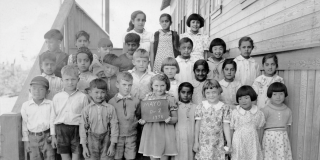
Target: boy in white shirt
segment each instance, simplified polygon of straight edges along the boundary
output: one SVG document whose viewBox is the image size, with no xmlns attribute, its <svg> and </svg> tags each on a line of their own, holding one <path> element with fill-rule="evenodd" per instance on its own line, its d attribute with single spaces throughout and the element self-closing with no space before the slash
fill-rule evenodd
<svg viewBox="0 0 320 160">
<path fill-rule="evenodd" d="M 177 79 L 180 83 L 187 82 L 192 83 L 193 81 L 193 68 L 195 61 L 192 60 L 190 55 L 193 49 L 193 43 L 191 39 L 187 37 L 183 37 L 179 42 L 179 50 L 181 54 L 181 55 L 176 58 L 177 61 L 179 65 L 180 70 L 179 74 L 176 74 L 175 79 Z"/>
</svg>

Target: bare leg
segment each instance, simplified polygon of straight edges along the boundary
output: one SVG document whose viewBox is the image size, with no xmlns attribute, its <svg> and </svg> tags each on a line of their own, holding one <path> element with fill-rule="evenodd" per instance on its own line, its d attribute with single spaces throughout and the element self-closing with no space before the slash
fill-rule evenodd
<svg viewBox="0 0 320 160">
<path fill-rule="evenodd" d="M 169 160 L 169 156 L 164 156 L 164 154 L 161 158 L 161 160 Z"/>
<path fill-rule="evenodd" d="M 78 154 L 76 154 L 72 153 L 72 160 L 79 160 L 80 159 L 80 155 Z"/>
<path fill-rule="evenodd" d="M 150 160 L 160 160 L 160 158 L 156 158 L 150 157 Z"/>
<path fill-rule="evenodd" d="M 60 154 L 62 159 L 63 160 L 71 160 L 71 158 L 69 154 Z"/>
</svg>

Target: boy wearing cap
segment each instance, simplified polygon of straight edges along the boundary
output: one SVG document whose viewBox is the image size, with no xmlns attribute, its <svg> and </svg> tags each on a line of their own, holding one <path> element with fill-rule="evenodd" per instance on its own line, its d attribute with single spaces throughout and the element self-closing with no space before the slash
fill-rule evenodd
<svg viewBox="0 0 320 160">
<path fill-rule="evenodd" d="M 53 99 L 53 105 L 51 114 L 50 119 L 50 130 L 52 137 L 52 147 L 57 148 L 57 153 L 61 155 L 62 160 L 70 160 L 72 155 L 72 159 L 79 159 L 79 157 L 82 152 L 80 144 L 79 127 L 81 116 L 81 112 L 84 107 L 88 105 L 88 99 L 86 95 L 78 90 L 77 89 L 77 84 L 79 80 L 79 73 L 78 69 L 74 66 L 67 65 L 62 68 L 61 73 L 62 73 L 63 91 L 55 95 Z"/>
<path fill-rule="evenodd" d="M 103 61 L 103 65 L 104 71 L 106 78 L 103 78 L 107 84 L 108 87 L 108 91 L 106 97 L 106 101 L 108 101 L 117 94 L 119 90 L 118 89 L 116 86 L 117 77 L 116 75 L 119 71 L 120 61 L 119 63 L 119 58 L 114 54 L 108 54 L 104 57 Z"/>
<path fill-rule="evenodd" d="M 52 101 L 45 98 L 49 91 L 49 81 L 45 78 L 41 76 L 37 76 L 32 79 L 30 84 L 30 88 L 29 90 L 33 98 L 28 101 L 23 103 L 21 110 L 22 120 L 22 134 L 23 138 L 22 139 L 25 143 L 25 148 L 30 154 L 30 159 L 35 160 L 55 160 L 55 152 L 51 145 L 50 126 L 50 119 L 51 109 L 53 104 Z"/>
<path fill-rule="evenodd" d="M 136 158 L 137 144 L 136 145 L 137 137 L 137 131 L 138 121 L 140 118 L 140 100 L 130 95 L 131 90 L 133 81 L 132 75 L 128 72 L 124 71 L 117 74 L 117 80 L 116 85 L 119 89 L 119 93 L 114 96 L 108 103 L 113 106 L 114 106 L 116 111 L 119 123 L 119 135 L 116 152 L 115 158 L 120 160 L 124 157 L 127 160 L 133 160 Z"/>
<path fill-rule="evenodd" d="M 127 53 L 125 53 L 119 56 L 120 64 L 121 64 L 119 70 L 120 72 L 125 71 L 132 70 L 134 67 L 133 62 L 132 64 L 133 56 L 134 53 L 140 45 L 140 36 L 138 34 L 134 33 L 128 33 L 125 37 L 125 45 L 128 50 Z"/>
<path fill-rule="evenodd" d="M 68 55 L 60 50 L 60 45 L 63 39 L 63 36 L 59 30 L 55 29 L 50 29 L 44 36 L 44 38 L 47 45 L 48 50 L 54 55 L 56 56 L 56 67 L 54 71 L 54 74 L 59 77 L 61 78 L 61 70 L 63 66 L 67 65 L 68 59 Z M 43 71 L 41 68 L 42 62 L 40 58 L 39 63 L 41 74 Z"/>
</svg>

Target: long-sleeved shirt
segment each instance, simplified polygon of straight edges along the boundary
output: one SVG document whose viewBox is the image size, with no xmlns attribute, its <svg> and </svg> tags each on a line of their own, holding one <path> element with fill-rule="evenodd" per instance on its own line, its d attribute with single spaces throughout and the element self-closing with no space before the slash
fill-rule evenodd
<svg viewBox="0 0 320 160">
<path fill-rule="evenodd" d="M 90 103 L 90 104 L 83 109 L 80 124 L 80 142 L 81 144 L 85 144 L 87 143 L 87 139 L 86 130 L 87 130 L 94 133 L 101 134 L 110 131 L 110 141 L 117 144 L 119 133 L 118 118 L 114 107 L 111 105 L 104 102 L 101 104 L 97 104 L 93 102 Z M 87 124 L 89 128 L 85 128 Z"/>
<path fill-rule="evenodd" d="M 235 80 L 236 80 L 240 81 L 242 85 L 247 85 L 251 86 L 256 78 L 260 75 L 259 65 L 251 56 L 249 59 L 245 59 L 243 56 L 239 55 L 233 60 L 236 62 L 237 66 L 237 70 L 235 76 Z"/>
<path fill-rule="evenodd" d="M 124 97 L 120 94 L 119 93 L 113 97 L 108 103 L 114 107 L 116 111 L 119 123 L 119 136 L 129 136 L 137 134 L 137 130 L 138 122 L 141 116 L 140 109 L 140 102 L 137 98 L 129 96 L 128 97 Z M 126 99 L 125 102 L 126 106 L 124 109 L 124 98 Z"/>
<path fill-rule="evenodd" d="M 140 77 L 135 73 L 136 71 L 135 67 L 134 69 L 127 71 L 132 74 L 133 78 L 133 83 L 131 91 L 131 95 L 141 100 L 145 98 L 146 94 L 150 92 L 150 88 L 149 86 L 151 78 L 151 77 L 155 75 L 153 72 L 149 72 L 148 70 Z"/>
<path fill-rule="evenodd" d="M 22 120 L 22 137 L 23 135 L 22 141 L 29 141 L 28 137 L 29 133 L 29 131 L 34 132 L 42 132 L 48 130 L 50 127 L 50 115 L 53 104 L 51 100 L 44 99 L 42 103 L 38 105 L 38 104 L 35 103 L 33 99 L 23 103 L 21 110 Z"/>
<path fill-rule="evenodd" d="M 87 96 L 83 93 L 77 90 L 76 91 L 72 93 L 69 95 L 67 92 L 63 91 L 55 95 L 53 99 L 53 105 L 51 114 L 50 119 L 50 129 L 51 135 L 55 135 L 55 124 L 63 124 L 61 123 L 68 125 L 79 125 L 81 116 L 81 112 L 84 107 L 88 105 L 88 100 Z"/>
</svg>

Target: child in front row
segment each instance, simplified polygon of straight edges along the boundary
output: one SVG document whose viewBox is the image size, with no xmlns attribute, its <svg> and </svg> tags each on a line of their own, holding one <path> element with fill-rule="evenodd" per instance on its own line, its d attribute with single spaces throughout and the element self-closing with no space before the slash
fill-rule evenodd
<svg viewBox="0 0 320 160">
<path fill-rule="evenodd" d="M 207 62 L 208 62 L 209 67 L 210 71 L 208 75 L 208 79 L 215 79 L 218 81 L 222 80 L 224 78 L 222 70 L 222 64 L 224 63 L 225 59 L 224 57 L 223 59 L 223 54 L 227 53 L 226 52 L 226 44 L 223 40 L 219 38 L 216 38 L 211 41 L 209 49 L 209 52 L 212 53 L 212 56 L 208 58 Z"/>
<path fill-rule="evenodd" d="M 41 67 L 41 68 L 43 71 L 41 75 L 42 76 L 46 78 L 49 82 L 49 88 L 50 92 L 47 94 L 46 99 L 52 100 L 55 94 L 60 93 L 58 92 L 62 91 L 63 85 L 62 87 L 62 82 L 61 78 L 56 76 L 54 72 L 55 72 L 56 68 L 56 55 L 55 55 L 49 51 L 47 51 L 40 55 Z"/>
<path fill-rule="evenodd" d="M 54 96 L 53 101 L 53 105 L 50 118 L 50 130 L 52 137 L 52 146 L 57 149 L 57 153 L 61 155 L 62 160 L 70 160 L 72 155 L 72 159 L 79 159 L 81 153 L 82 153 L 81 149 L 79 131 L 79 125 L 81 117 L 81 112 L 84 107 L 88 105 L 88 99 L 86 95 L 77 89 L 77 84 L 79 80 L 79 74 L 78 69 L 74 66 L 66 65 L 68 66 L 63 67 L 61 71 L 62 75 L 62 79 L 64 90 Z"/>
<path fill-rule="evenodd" d="M 141 118 L 139 121 L 140 124 L 144 125 L 142 133 L 140 145 L 139 149 L 139 153 L 141 153 L 145 156 L 149 156 L 153 160 L 168 160 L 171 156 L 175 156 L 178 154 L 176 144 L 175 131 L 174 124 L 178 121 L 177 112 L 178 108 L 177 103 L 175 99 L 172 95 L 165 93 L 170 90 L 170 80 L 166 75 L 161 73 L 156 75 L 151 78 L 150 83 L 151 93 L 148 93 L 144 100 L 144 101 L 151 100 L 156 100 L 163 99 L 169 102 L 168 108 L 170 117 L 165 120 L 165 122 L 147 122 Z"/>
<path fill-rule="evenodd" d="M 133 78 L 133 84 L 131 92 L 131 95 L 141 100 L 144 99 L 147 93 L 150 92 L 150 87 L 148 87 L 150 82 L 151 77 L 155 74 L 154 73 L 149 71 L 148 72 L 149 57 L 149 53 L 144 49 L 138 49 L 134 52 L 133 57 L 133 63 L 135 67 L 131 70 L 127 71 L 132 74 Z"/>
<path fill-rule="evenodd" d="M 202 88 L 202 95 L 206 100 L 202 101 L 196 108 L 195 115 L 196 124 L 195 122 L 195 141 L 193 149 L 196 153 L 195 159 L 200 160 L 214 159 L 219 160 L 225 160 L 225 154 L 230 152 L 224 149 L 224 135 L 227 142 L 227 147 L 231 149 L 231 140 L 230 127 L 231 111 L 228 105 L 225 105 L 223 102 L 219 101 L 221 93 L 223 92 L 221 87 L 217 80 L 206 80 Z"/>
<path fill-rule="evenodd" d="M 127 48 L 127 52 L 119 56 L 120 64 L 121 64 L 119 70 L 120 72 L 125 71 L 132 70 L 134 68 L 133 61 L 133 55 L 136 50 L 137 50 L 140 45 L 140 36 L 138 34 L 134 33 L 128 33 L 125 37 L 125 45 Z"/>
<path fill-rule="evenodd" d="M 113 160 L 115 154 L 116 144 L 118 141 L 119 132 L 118 121 L 117 115 L 114 107 L 106 102 L 105 98 L 107 90 L 107 85 L 105 81 L 98 78 L 91 81 L 88 89 L 88 93 L 93 101 L 82 110 L 81 118 L 80 123 L 80 142 L 83 148 L 83 154 L 84 158 L 89 159 L 94 159 Z"/>
<path fill-rule="evenodd" d="M 253 83 L 256 77 L 257 77 L 260 75 L 259 64 L 250 56 L 252 51 L 254 47 L 253 40 L 249 37 L 242 37 L 239 41 L 239 45 L 240 55 L 235 58 L 234 60 L 237 64 L 237 69 L 235 77 L 236 80 L 240 81 L 242 85 L 247 85 L 251 86 Z"/>
<path fill-rule="evenodd" d="M 178 155 L 174 157 L 174 160 L 194 160 L 194 156 L 193 147 L 194 142 L 195 122 L 195 113 L 196 105 L 192 103 L 192 96 L 194 87 L 188 82 L 185 82 L 180 84 L 178 89 L 179 97 L 178 108 L 179 106 L 178 113 L 178 121 L 175 127 L 176 131 L 177 147 L 178 151 Z"/>
<path fill-rule="evenodd" d="M 264 74 L 256 78 L 252 86 L 255 91 L 258 95 L 257 101 L 257 105 L 260 109 L 265 107 L 264 106 L 268 103 L 269 100 L 267 96 L 267 91 L 270 85 L 275 82 L 279 82 L 284 83 L 284 82 L 283 78 L 277 75 L 276 72 L 276 71 L 278 67 L 278 59 L 276 55 L 274 54 L 268 54 L 263 57 L 262 62 L 264 70 Z"/>
<path fill-rule="evenodd" d="M 93 73 L 89 71 L 89 68 L 92 63 L 93 59 L 93 55 L 90 50 L 86 47 L 82 47 L 78 49 L 76 56 L 76 63 L 78 68 L 80 72 L 79 79 L 79 83 L 78 81 L 77 87 L 80 91 L 86 93 L 85 90 L 85 89 L 89 87 L 89 84 L 92 80 L 97 78 L 97 76 L 93 74 Z"/>
<path fill-rule="evenodd" d="M 105 78 L 101 78 L 106 81 L 107 85 L 108 92 L 107 93 L 106 97 L 106 101 L 108 101 L 115 96 L 118 92 L 119 91 L 117 87 L 116 86 L 117 76 L 115 75 L 119 72 L 119 68 L 120 64 L 118 58 L 115 54 L 107 54 L 103 59 L 103 66 Z"/>
<path fill-rule="evenodd" d="M 270 99 L 270 102 L 263 108 L 261 110 L 264 114 L 266 122 L 264 128 L 264 132 L 262 142 L 262 147 L 264 159 L 266 160 L 271 158 L 274 159 L 292 160 L 292 154 L 289 140 L 288 135 L 289 130 L 292 123 L 292 114 L 291 109 L 284 104 L 284 100 L 288 95 L 286 86 L 282 83 L 278 82 L 275 82 L 269 86 L 267 93 L 268 98 Z"/>
<path fill-rule="evenodd" d="M 32 79 L 30 85 L 30 92 L 33 98 L 23 103 L 21 110 L 22 120 L 22 140 L 25 144 L 25 150 L 30 153 L 30 159 L 35 160 L 55 160 L 55 152 L 51 145 L 50 126 L 50 115 L 52 111 L 52 105 L 53 105 L 52 101 L 45 98 L 49 91 L 49 81 L 45 78 L 41 76 L 37 76 Z"/>
<path fill-rule="evenodd" d="M 180 84 L 180 82 L 179 81 L 175 79 L 175 75 L 179 73 L 180 71 L 179 65 L 175 59 L 176 58 L 170 57 L 166 57 L 162 62 L 161 68 L 161 72 L 162 72 L 167 75 L 170 81 L 170 88 L 169 93 L 173 95 L 176 99 L 178 102 L 178 88 Z"/>
<path fill-rule="evenodd" d="M 235 106 L 238 105 L 236 98 L 236 93 L 238 89 L 242 86 L 240 82 L 236 80 L 235 79 L 235 74 L 237 69 L 237 65 L 233 60 L 229 59 L 225 60 L 222 66 L 223 76 L 224 74 L 224 79 L 219 81 L 219 83 L 221 86 L 223 90 L 222 94 L 221 95 L 221 101 L 230 106 L 232 110 L 235 109 Z"/>
<path fill-rule="evenodd" d="M 140 110 L 140 100 L 130 95 L 131 90 L 133 81 L 133 77 L 130 73 L 125 71 L 126 72 L 119 72 L 117 75 L 117 81 L 116 85 L 119 90 L 119 93 L 115 95 L 112 99 L 110 99 L 108 103 L 115 107 L 119 123 L 119 136 L 116 151 L 115 158 L 120 160 L 124 157 L 127 160 L 133 160 L 136 158 L 137 144 L 136 146 L 138 121 L 141 117 Z"/>
<path fill-rule="evenodd" d="M 260 144 L 259 135 L 261 132 L 265 123 L 265 118 L 263 112 L 259 110 L 257 106 L 253 104 L 257 97 L 256 93 L 251 86 L 245 85 L 240 87 L 236 94 L 236 98 L 239 105 L 232 111 L 230 127 L 234 132 L 232 140 L 232 155 L 231 153 L 232 160 L 262 160 L 263 157 Z"/>
<path fill-rule="evenodd" d="M 194 79 L 192 84 L 194 87 L 194 93 L 192 99 L 193 103 L 198 105 L 199 104 L 206 98 L 203 97 L 202 90 L 203 86 L 209 72 L 209 68 L 208 64 L 205 60 L 201 59 L 199 60 L 197 60 L 194 64 L 193 70 L 194 74 Z"/>
<path fill-rule="evenodd" d="M 180 68 L 181 68 L 180 72 L 177 74 L 176 74 L 175 78 L 180 82 L 187 82 L 192 83 L 194 79 L 193 75 L 193 66 L 195 62 L 194 60 L 190 59 L 190 55 L 193 49 L 193 43 L 191 39 L 186 37 L 184 38 L 182 38 L 179 42 L 179 50 L 181 54 L 177 57 L 176 58 L 177 63 L 178 61 L 179 67 Z"/>
</svg>

